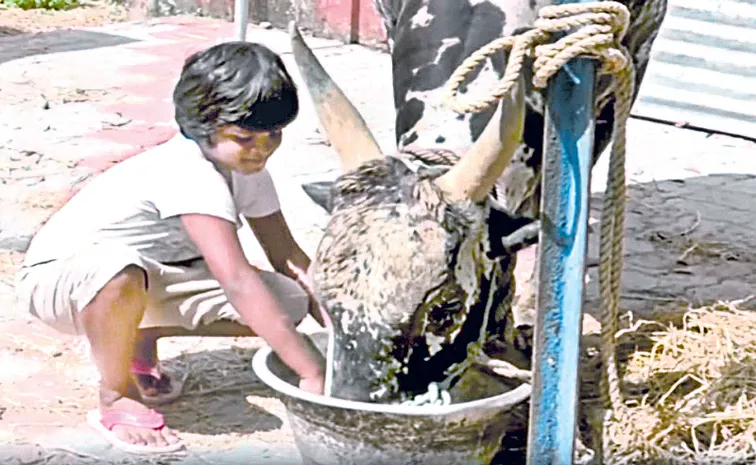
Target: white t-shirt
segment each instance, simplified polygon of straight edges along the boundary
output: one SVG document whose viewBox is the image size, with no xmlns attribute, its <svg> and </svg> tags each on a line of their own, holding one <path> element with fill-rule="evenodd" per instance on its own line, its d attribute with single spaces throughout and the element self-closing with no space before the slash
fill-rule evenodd
<svg viewBox="0 0 756 465">
<path fill-rule="evenodd" d="M 267 170 L 249 175 L 232 172 L 230 185 L 224 176 L 202 154 L 197 144 L 179 134 L 167 142 L 122 162 L 99 175 L 74 196 L 64 207 L 54 214 L 32 240 L 24 261 L 26 266 L 55 259 L 66 258 L 92 245 L 126 247 L 158 262 L 175 262 L 195 258 L 201 255 L 183 229 L 179 216 L 183 214 L 206 214 L 235 222 L 238 228 L 242 226 L 241 217 L 263 217 L 281 210 L 274 184 Z"/>
</svg>

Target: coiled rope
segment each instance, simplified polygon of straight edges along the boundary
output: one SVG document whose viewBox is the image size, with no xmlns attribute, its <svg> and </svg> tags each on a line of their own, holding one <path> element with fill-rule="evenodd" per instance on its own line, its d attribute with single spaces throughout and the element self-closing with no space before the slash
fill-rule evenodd
<svg viewBox="0 0 756 465">
<path fill-rule="evenodd" d="M 579 57 L 594 57 L 602 62 L 597 73 L 614 75 L 615 115 L 607 187 L 603 202 L 600 232 L 600 249 L 599 282 L 602 307 L 601 314 L 602 361 L 601 394 L 607 412 L 606 421 L 623 417 L 626 411 L 620 388 L 616 354 L 616 335 L 618 331 L 618 309 L 623 259 L 623 235 L 626 193 L 625 170 L 626 144 L 626 124 L 630 114 L 635 83 L 635 70 L 629 53 L 622 43 L 630 18 L 629 10 L 620 3 L 612 1 L 549 6 L 541 9 L 532 29 L 519 35 L 499 38 L 478 50 L 460 65 L 446 84 L 443 96 L 445 105 L 459 113 L 480 112 L 489 109 L 508 93 L 519 79 L 526 57 L 534 57 L 532 86 L 540 89 L 545 88 L 550 78 L 572 59 Z M 489 57 L 505 49 L 510 51 L 504 75 L 492 91 L 484 97 L 463 99 L 456 93 L 467 76 Z"/>
</svg>

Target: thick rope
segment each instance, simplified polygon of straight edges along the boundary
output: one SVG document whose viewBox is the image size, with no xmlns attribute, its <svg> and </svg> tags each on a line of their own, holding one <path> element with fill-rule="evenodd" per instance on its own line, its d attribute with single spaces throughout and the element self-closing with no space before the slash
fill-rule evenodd
<svg viewBox="0 0 756 465">
<path fill-rule="evenodd" d="M 615 78 L 614 91 L 615 97 L 613 139 L 609 165 L 609 172 L 601 220 L 599 278 L 602 307 L 601 315 L 602 359 L 604 368 L 601 381 L 601 392 L 605 407 L 615 419 L 623 417 L 626 411 L 620 388 L 616 352 L 616 334 L 618 330 L 618 305 L 620 296 L 623 255 L 624 212 L 626 196 L 625 166 L 626 146 L 626 124 L 629 117 L 634 93 L 635 73 L 629 52 L 621 43 L 629 23 L 629 10 L 623 5 L 613 1 L 557 5 L 543 8 L 534 24 L 535 28 L 520 35 L 497 39 L 477 51 L 461 64 L 447 83 L 444 93 L 444 103 L 458 113 L 479 112 L 489 109 L 508 93 L 521 74 L 526 57 L 533 57 L 533 85 L 537 88 L 545 88 L 550 78 L 572 59 L 579 57 L 594 57 L 601 61 L 598 73 L 611 73 Z M 462 100 L 456 92 L 472 71 L 478 68 L 484 60 L 498 52 L 506 49 L 510 51 L 504 75 L 495 88 L 484 98 Z M 555 34 L 566 34 L 554 42 Z"/>
</svg>

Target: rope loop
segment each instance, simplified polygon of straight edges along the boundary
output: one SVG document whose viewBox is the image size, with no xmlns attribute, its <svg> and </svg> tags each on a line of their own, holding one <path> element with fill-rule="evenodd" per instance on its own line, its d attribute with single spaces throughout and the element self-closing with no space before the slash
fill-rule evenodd
<svg viewBox="0 0 756 465">
<path fill-rule="evenodd" d="M 535 59 L 533 63 L 533 86 L 542 89 L 546 87 L 550 78 L 572 59 L 579 57 L 590 57 L 602 62 L 598 72 L 615 74 L 629 65 L 628 55 L 621 43 L 628 26 L 630 16 L 627 7 L 617 2 L 609 1 L 575 4 L 554 5 L 542 8 L 534 24 L 534 28 L 519 35 L 498 38 L 476 51 L 457 68 L 446 84 L 442 97 L 445 104 L 458 113 L 474 113 L 486 111 L 496 104 L 510 91 L 520 75 L 526 58 L 531 57 Z M 510 50 L 504 75 L 490 92 L 483 97 L 462 99 L 458 92 L 467 77 L 493 55 Z M 566 35 L 554 41 L 557 34 Z"/>
<path fill-rule="evenodd" d="M 579 57 L 589 57 L 601 61 L 597 73 L 610 74 L 615 78 L 612 90 L 615 96 L 613 137 L 609 165 L 609 173 L 601 218 L 600 245 L 599 283 L 601 299 L 601 327 L 603 371 L 601 381 L 601 392 L 606 411 L 605 421 L 612 421 L 628 415 L 622 396 L 616 356 L 616 335 L 619 329 L 618 310 L 623 259 L 623 241 L 626 192 L 625 176 L 626 130 L 635 91 L 635 72 L 631 56 L 622 43 L 629 24 L 630 16 L 627 7 L 616 1 L 600 1 L 591 3 L 568 4 L 551 6 L 541 9 L 532 29 L 519 35 L 499 38 L 476 51 L 457 68 L 445 86 L 442 99 L 446 105 L 458 113 L 482 112 L 497 104 L 511 90 L 521 74 L 526 58 L 533 58 L 533 87 L 540 89 L 547 87 L 550 78 L 572 59 Z M 508 50 L 509 54 L 504 75 L 488 95 L 477 99 L 461 99 L 457 92 L 468 75 L 494 54 Z M 602 430 L 604 454 L 610 455 L 605 425 Z"/>
</svg>

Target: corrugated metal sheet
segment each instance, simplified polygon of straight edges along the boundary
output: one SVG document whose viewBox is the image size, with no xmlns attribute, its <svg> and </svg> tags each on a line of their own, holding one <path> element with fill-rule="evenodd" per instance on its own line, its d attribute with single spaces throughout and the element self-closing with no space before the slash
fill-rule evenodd
<svg viewBox="0 0 756 465">
<path fill-rule="evenodd" d="M 650 63 L 632 114 L 675 123 L 686 123 L 692 126 L 719 132 L 756 138 L 756 0 L 669 0 L 668 12 L 659 35 L 652 49 Z"/>
</svg>

